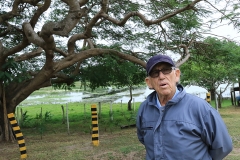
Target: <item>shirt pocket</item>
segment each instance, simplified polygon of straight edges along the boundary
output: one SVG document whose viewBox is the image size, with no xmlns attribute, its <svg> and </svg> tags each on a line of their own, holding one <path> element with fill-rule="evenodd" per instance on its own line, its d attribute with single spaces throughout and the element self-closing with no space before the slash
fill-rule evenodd
<svg viewBox="0 0 240 160">
<path fill-rule="evenodd" d="M 154 121 L 149 121 L 147 122 L 142 122 L 141 131 L 144 137 L 147 136 L 151 136 L 153 133 L 154 128 L 156 124 L 156 122 Z"/>
</svg>

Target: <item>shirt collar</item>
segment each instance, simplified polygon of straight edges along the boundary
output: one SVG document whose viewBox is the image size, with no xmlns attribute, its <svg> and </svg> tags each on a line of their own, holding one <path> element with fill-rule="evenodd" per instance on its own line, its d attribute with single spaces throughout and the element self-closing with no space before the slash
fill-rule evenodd
<svg viewBox="0 0 240 160">
<path fill-rule="evenodd" d="M 163 105 L 162 107 L 158 98 L 158 94 L 156 92 L 156 103 L 158 107 L 158 108 L 163 107 L 164 107 Z M 172 98 L 173 100 L 174 98 L 179 92 L 178 88 L 176 86 L 176 91 L 173 97 Z"/>
</svg>

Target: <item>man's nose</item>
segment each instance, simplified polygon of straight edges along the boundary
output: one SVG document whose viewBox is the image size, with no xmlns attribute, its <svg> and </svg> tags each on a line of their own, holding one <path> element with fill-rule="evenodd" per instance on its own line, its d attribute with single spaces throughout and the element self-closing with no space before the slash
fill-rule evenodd
<svg viewBox="0 0 240 160">
<path fill-rule="evenodd" d="M 158 77 L 161 78 L 165 78 L 165 75 L 161 72 L 163 71 L 159 71 L 159 73 Z"/>
</svg>

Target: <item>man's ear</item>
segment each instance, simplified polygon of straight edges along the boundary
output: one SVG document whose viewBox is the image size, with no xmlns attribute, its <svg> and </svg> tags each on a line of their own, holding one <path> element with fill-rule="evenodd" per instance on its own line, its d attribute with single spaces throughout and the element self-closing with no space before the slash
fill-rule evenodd
<svg viewBox="0 0 240 160">
<path fill-rule="evenodd" d="M 176 82 L 179 82 L 180 80 L 181 71 L 178 69 L 176 69 L 175 72 L 176 78 Z"/>
<path fill-rule="evenodd" d="M 153 89 L 153 87 L 150 80 L 150 77 L 146 77 L 145 80 L 146 83 L 149 89 Z"/>
</svg>

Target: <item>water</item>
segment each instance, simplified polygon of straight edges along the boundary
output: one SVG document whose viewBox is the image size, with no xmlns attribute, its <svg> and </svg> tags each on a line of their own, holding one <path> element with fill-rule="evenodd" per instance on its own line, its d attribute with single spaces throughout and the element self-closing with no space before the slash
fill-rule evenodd
<svg viewBox="0 0 240 160">
<path fill-rule="evenodd" d="M 130 98 L 128 89 L 127 91 L 120 92 L 112 95 L 106 95 L 98 97 L 93 98 L 89 98 L 93 95 L 89 94 L 85 94 L 82 92 L 65 92 L 58 95 L 49 95 L 33 96 L 29 96 L 26 100 L 22 102 L 23 105 L 44 104 L 50 103 L 59 104 L 67 103 L 72 102 L 82 102 L 91 103 L 104 102 L 108 102 L 112 101 L 114 103 L 118 103 L 123 102 L 121 103 L 126 103 L 128 102 Z M 133 101 L 136 102 L 143 102 L 149 94 L 153 92 L 153 90 L 151 90 L 147 87 L 145 88 L 135 89 L 132 91 L 133 95 Z M 193 86 L 186 86 L 185 89 L 187 93 L 193 94 L 203 99 L 207 98 L 206 97 L 207 90 L 201 87 L 195 86 L 191 85 Z M 231 97 L 230 92 L 230 88 L 233 86 L 229 86 L 225 92 L 223 93 L 223 97 Z M 221 88 L 221 91 L 222 89 L 227 86 L 222 85 L 218 88 L 218 92 Z M 236 92 L 236 96 L 240 95 L 238 94 L 240 93 Z"/>
<path fill-rule="evenodd" d="M 153 90 L 150 90 L 147 86 L 145 90 L 144 89 L 138 90 L 133 90 L 133 94 L 136 96 L 133 96 L 133 101 L 136 102 L 143 102 L 149 94 L 153 92 Z M 124 95 L 121 93 L 118 94 L 122 95 L 122 97 L 117 99 L 117 100 L 114 101 L 114 103 L 120 103 L 118 102 L 127 103 L 129 100 L 129 95 L 127 96 L 126 94 Z"/>
<path fill-rule="evenodd" d="M 206 93 L 209 92 L 205 89 L 201 87 L 195 86 L 188 86 L 186 87 L 185 88 L 186 92 L 192 94 L 193 94 L 203 99 L 207 98 L 206 97 Z M 140 95 L 134 96 L 133 97 L 135 102 L 143 102 L 149 94 L 153 92 L 155 90 L 150 90 L 147 86 L 145 90 L 143 90 L 143 89 L 139 91 L 138 90 L 139 94 Z M 121 102 L 126 103 L 129 101 L 129 96 L 126 96 L 126 95 L 114 101 L 116 103 L 123 101 Z"/>
</svg>

